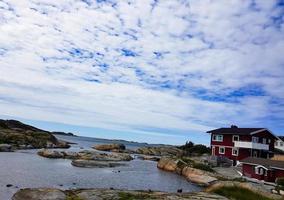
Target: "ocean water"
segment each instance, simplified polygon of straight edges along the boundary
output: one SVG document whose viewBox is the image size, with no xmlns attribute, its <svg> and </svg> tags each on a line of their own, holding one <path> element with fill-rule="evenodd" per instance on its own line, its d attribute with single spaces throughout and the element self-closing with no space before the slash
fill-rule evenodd
<svg viewBox="0 0 284 200">
<path fill-rule="evenodd" d="M 64 189 L 77 188 L 108 188 L 136 190 L 148 190 L 148 189 L 160 191 L 175 192 L 179 189 L 182 188 L 184 192 L 199 191 L 202 189 L 195 185 L 190 183 L 182 177 L 178 175 L 160 170 L 156 167 L 157 163 L 152 161 L 145 161 L 136 159 L 127 163 L 127 166 L 112 168 L 80 168 L 72 166 L 70 160 L 62 159 L 49 159 L 41 157 L 36 154 L 37 150 L 23 150 L 21 151 L 8 153 L 4 152 L 0 152 L 0 200 L 9 200 L 15 192 L 21 188 L 28 188 L 51 187 Z M 80 137 L 58 136 L 62 139 L 78 143 L 69 149 L 74 151 L 81 150 L 81 148 L 88 149 L 95 144 L 104 143 L 109 143 L 112 141 L 106 140 L 99 140 Z M 138 148 L 141 144 L 126 143 L 127 148 L 134 149 Z M 12 187 L 7 187 L 7 184 L 12 184 Z"/>
</svg>

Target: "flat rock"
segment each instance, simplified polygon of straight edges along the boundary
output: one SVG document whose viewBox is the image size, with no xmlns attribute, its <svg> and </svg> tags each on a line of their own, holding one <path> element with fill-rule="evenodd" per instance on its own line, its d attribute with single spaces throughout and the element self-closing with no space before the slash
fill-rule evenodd
<svg viewBox="0 0 284 200">
<path fill-rule="evenodd" d="M 12 198 L 12 200 L 66 200 L 67 197 L 63 191 L 56 189 L 45 189 L 42 188 L 38 189 L 22 189 L 17 192 Z"/>
<path fill-rule="evenodd" d="M 126 165 L 125 163 L 113 162 L 100 161 L 88 160 L 73 160 L 71 163 L 72 165 L 77 167 L 92 168 L 109 168 L 121 166 L 125 166 Z"/>
</svg>

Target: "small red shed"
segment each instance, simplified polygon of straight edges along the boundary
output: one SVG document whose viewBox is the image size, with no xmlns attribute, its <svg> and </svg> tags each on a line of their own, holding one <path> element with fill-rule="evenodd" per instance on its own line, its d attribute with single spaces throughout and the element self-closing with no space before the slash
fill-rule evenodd
<svg viewBox="0 0 284 200">
<path fill-rule="evenodd" d="M 277 178 L 284 177 L 284 161 L 279 161 L 261 158 L 249 157 L 240 161 L 242 164 L 242 171 L 243 175 L 250 178 L 254 178 L 259 180 L 263 180 L 267 182 L 275 182 Z"/>
</svg>

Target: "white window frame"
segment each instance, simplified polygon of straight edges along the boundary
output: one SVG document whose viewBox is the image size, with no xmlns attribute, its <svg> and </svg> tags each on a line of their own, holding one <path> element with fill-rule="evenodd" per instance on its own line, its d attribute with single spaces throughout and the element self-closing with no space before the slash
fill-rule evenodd
<svg viewBox="0 0 284 200">
<path fill-rule="evenodd" d="M 221 145 L 219 148 L 219 154 L 225 154 L 225 147 L 221 147 Z M 224 152 L 221 152 L 220 150 L 223 149 L 224 149 Z"/>
<path fill-rule="evenodd" d="M 239 135 L 233 135 L 232 139 L 233 143 L 235 141 L 239 141 L 239 140 Z M 236 140 L 234 140 L 234 137 L 237 137 L 238 139 Z"/>
<path fill-rule="evenodd" d="M 267 139 L 266 138 L 262 138 L 262 143 L 265 144 L 267 143 Z"/>
<path fill-rule="evenodd" d="M 238 156 L 239 154 L 239 149 L 237 148 L 232 148 L 232 155 L 234 156 Z M 234 151 L 237 151 L 236 155 L 235 153 L 234 155 Z"/>
<path fill-rule="evenodd" d="M 283 142 L 279 142 L 280 145 L 278 146 L 283 147 Z"/>
<path fill-rule="evenodd" d="M 252 138 L 252 142 L 254 143 L 258 143 L 259 142 L 259 138 L 254 136 Z"/>
<path fill-rule="evenodd" d="M 213 134 L 212 139 L 212 141 L 221 142 L 223 142 L 223 135 L 215 134 Z M 215 137 L 215 138 L 214 139 L 214 137 Z"/>
</svg>

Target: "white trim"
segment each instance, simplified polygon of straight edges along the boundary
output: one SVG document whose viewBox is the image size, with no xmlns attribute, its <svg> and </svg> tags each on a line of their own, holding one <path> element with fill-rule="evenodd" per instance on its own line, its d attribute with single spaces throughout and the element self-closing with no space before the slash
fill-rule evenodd
<svg viewBox="0 0 284 200">
<path fill-rule="evenodd" d="M 233 146 L 227 146 L 221 145 L 217 145 L 213 144 L 215 145 L 211 145 L 212 148 L 213 146 L 217 147 L 215 146 L 220 147 L 233 148 L 235 147 Z"/>
<path fill-rule="evenodd" d="M 224 146 L 220 146 L 222 147 L 219 147 L 219 154 L 224 154 L 225 154 L 226 148 Z M 221 148 L 225 149 L 224 150 L 224 152 L 222 153 L 220 151 Z"/>
<path fill-rule="evenodd" d="M 269 168 L 274 169 L 284 170 L 284 168 L 274 167 L 273 166 Z"/>
<path fill-rule="evenodd" d="M 245 164 L 256 166 L 262 166 L 262 165 L 257 164 L 253 163 L 245 162 L 240 161 L 240 163 Z M 284 170 L 284 168 L 280 168 L 271 166 L 268 168 L 272 169 L 275 169 Z M 266 167 L 263 166 L 265 169 Z M 270 169 L 268 169 L 268 170 L 269 170 Z"/>
<path fill-rule="evenodd" d="M 263 169 L 267 170 L 269 169 L 262 165 L 258 165 L 254 168 L 265 168 Z"/>
</svg>

